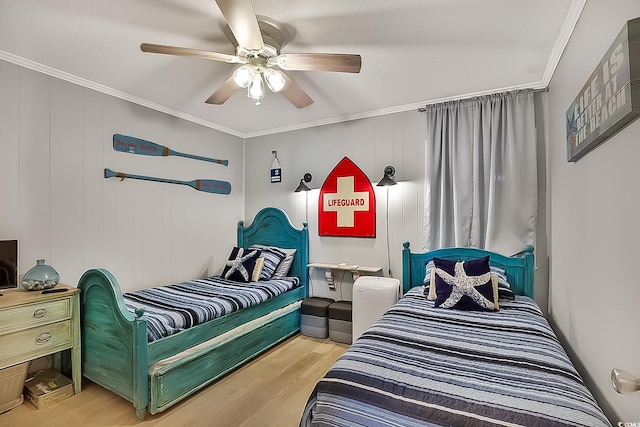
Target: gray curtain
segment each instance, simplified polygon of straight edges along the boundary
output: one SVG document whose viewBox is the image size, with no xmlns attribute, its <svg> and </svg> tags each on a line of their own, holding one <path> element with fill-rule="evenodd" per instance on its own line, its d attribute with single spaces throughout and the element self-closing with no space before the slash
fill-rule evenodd
<svg viewBox="0 0 640 427">
<path fill-rule="evenodd" d="M 520 91 L 434 105 L 426 108 L 427 128 L 425 185 L 424 250 L 455 246 L 484 248 L 507 255 L 520 252 L 526 244 L 534 244 L 537 210 L 537 182 L 536 135 L 533 91 Z"/>
</svg>

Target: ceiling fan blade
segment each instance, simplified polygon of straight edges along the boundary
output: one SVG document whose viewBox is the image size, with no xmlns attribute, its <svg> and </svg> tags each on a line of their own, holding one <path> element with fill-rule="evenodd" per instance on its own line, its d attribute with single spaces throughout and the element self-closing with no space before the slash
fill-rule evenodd
<svg viewBox="0 0 640 427">
<path fill-rule="evenodd" d="M 233 79 L 233 76 L 232 76 L 224 82 L 205 102 L 209 104 L 221 105 L 233 95 L 235 91 L 240 88 L 238 87 Z"/>
<path fill-rule="evenodd" d="M 277 65 L 281 68 L 285 70 L 316 71 L 327 71 L 340 72 L 359 73 L 361 68 L 361 56 L 357 54 L 334 54 L 322 53 L 312 54 L 282 54 L 277 57 Z"/>
<path fill-rule="evenodd" d="M 187 56 L 210 60 L 231 63 L 237 63 L 241 62 L 240 58 L 234 55 L 218 53 L 204 50 L 172 46 L 146 43 L 141 43 L 140 48 L 143 52 L 165 54 L 170 55 Z"/>
<path fill-rule="evenodd" d="M 215 0 L 233 34 L 238 42 L 239 46 L 251 50 L 258 50 L 264 48 L 264 43 L 254 9 L 253 4 L 251 0 Z"/>
<path fill-rule="evenodd" d="M 304 108 L 310 105 L 314 102 L 304 90 L 293 81 L 290 77 L 283 73 L 285 81 L 285 85 L 280 92 L 286 98 L 295 106 L 299 109 Z"/>
</svg>

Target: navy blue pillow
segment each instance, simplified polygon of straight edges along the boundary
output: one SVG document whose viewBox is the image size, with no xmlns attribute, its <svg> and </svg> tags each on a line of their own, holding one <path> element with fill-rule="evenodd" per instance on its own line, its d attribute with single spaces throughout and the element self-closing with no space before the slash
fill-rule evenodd
<svg viewBox="0 0 640 427">
<path fill-rule="evenodd" d="M 497 301 L 492 282 L 488 256 L 476 259 L 464 261 L 458 261 L 435 258 L 434 262 L 436 270 L 435 278 L 436 296 L 434 307 L 448 308 L 464 310 L 488 310 L 492 311 L 497 309 Z"/>
<path fill-rule="evenodd" d="M 239 247 L 234 247 L 223 270 L 222 275 L 226 279 L 242 282 L 250 282 L 256 265 L 256 261 L 262 252 L 257 249 L 251 249 L 247 250 Z"/>
</svg>

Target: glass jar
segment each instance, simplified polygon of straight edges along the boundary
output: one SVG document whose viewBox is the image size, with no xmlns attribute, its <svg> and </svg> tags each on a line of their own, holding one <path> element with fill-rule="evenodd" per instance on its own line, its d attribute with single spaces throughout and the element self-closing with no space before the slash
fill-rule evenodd
<svg viewBox="0 0 640 427">
<path fill-rule="evenodd" d="M 52 266 L 45 264 L 45 259 L 38 259 L 35 266 L 33 267 L 23 276 L 22 283 L 23 288 L 27 290 L 36 291 L 55 287 L 59 282 L 60 277 L 56 270 Z"/>
</svg>

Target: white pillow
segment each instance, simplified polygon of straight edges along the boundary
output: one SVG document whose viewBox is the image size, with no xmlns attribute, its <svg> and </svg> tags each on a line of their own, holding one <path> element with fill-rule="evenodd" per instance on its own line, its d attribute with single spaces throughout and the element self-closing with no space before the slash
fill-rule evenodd
<svg viewBox="0 0 640 427">
<path fill-rule="evenodd" d="M 296 249 L 292 249 L 278 248 L 282 251 L 285 252 L 286 256 L 284 260 L 279 264 L 272 278 L 275 279 L 281 279 L 287 277 L 288 274 L 294 259 L 294 256 L 296 252 Z"/>
</svg>

